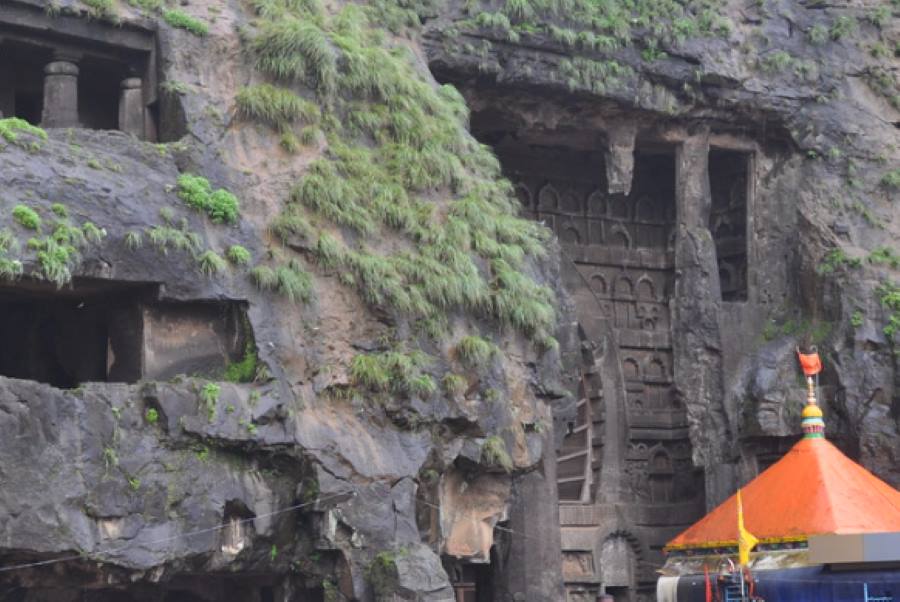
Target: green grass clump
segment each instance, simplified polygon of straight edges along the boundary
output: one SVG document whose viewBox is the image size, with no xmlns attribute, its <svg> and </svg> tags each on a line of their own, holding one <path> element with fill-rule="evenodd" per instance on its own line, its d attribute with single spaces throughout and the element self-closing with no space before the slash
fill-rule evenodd
<svg viewBox="0 0 900 602">
<path fill-rule="evenodd" d="M 177 183 L 177 194 L 184 202 L 193 208 L 205 212 L 214 223 L 236 223 L 239 212 L 239 201 L 233 194 L 223 188 L 213 191 L 208 179 L 192 174 L 186 173 L 179 176 Z"/>
<path fill-rule="evenodd" d="M 59 203 L 53 203 L 50 208 L 54 215 L 60 218 L 67 218 L 69 214 L 68 215 L 68 210 L 63 204 Z"/>
<path fill-rule="evenodd" d="M 856 33 L 858 29 L 858 23 L 855 17 L 848 15 L 840 15 L 834 21 L 829 31 L 831 38 L 836 41 Z"/>
<path fill-rule="evenodd" d="M 116 14 L 114 0 L 81 0 L 89 9 L 89 13 L 96 18 L 113 18 Z"/>
<path fill-rule="evenodd" d="M 198 255 L 197 260 L 200 270 L 200 271 L 208 276 L 213 276 L 218 274 L 227 270 L 228 265 L 224 258 L 220 256 L 212 250 L 208 250 Z"/>
<path fill-rule="evenodd" d="M 885 334 L 889 339 L 893 339 L 895 334 L 900 333 L 900 285 L 889 282 L 884 282 L 877 288 L 876 292 L 882 305 L 887 311 L 887 323 L 883 330 Z"/>
<path fill-rule="evenodd" d="M 324 97 L 331 97 L 336 90 L 337 70 L 337 55 L 329 39 L 315 23 L 286 13 L 276 20 L 264 20 L 250 45 L 256 56 L 256 65 L 258 69 L 278 79 L 287 80 L 298 80 L 307 82 Z"/>
<path fill-rule="evenodd" d="M 35 210 L 25 205 L 20 204 L 13 207 L 12 215 L 16 222 L 25 228 L 36 231 L 40 230 L 42 222 L 41 218 Z"/>
<path fill-rule="evenodd" d="M 202 245 L 200 237 L 197 233 L 189 230 L 185 220 L 178 229 L 170 225 L 157 225 L 146 230 L 147 237 L 151 243 L 163 254 L 167 256 L 170 249 L 174 249 L 178 251 L 194 253 L 198 253 Z M 140 239 L 136 237 L 131 237 L 131 244 L 139 244 Z"/>
<path fill-rule="evenodd" d="M 47 141 L 47 133 L 42 129 L 33 125 L 22 119 L 14 117 L 0 119 L 0 136 L 5 142 L 15 144 L 31 150 L 38 150 L 41 142 Z M 20 134 L 24 134 L 33 139 L 27 144 L 20 138 Z"/>
<path fill-rule="evenodd" d="M 193 17 L 178 9 L 164 9 L 162 13 L 164 21 L 171 26 L 186 30 L 198 36 L 205 36 L 209 33 L 207 24 Z"/>
<path fill-rule="evenodd" d="M 275 291 L 285 296 L 292 302 L 308 302 L 312 297 L 312 278 L 296 261 L 291 260 L 274 268 L 267 266 L 257 266 L 251 270 L 251 276 L 261 290 Z"/>
<path fill-rule="evenodd" d="M 777 73 L 782 72 L 789 68 L 794 63 L 792 56 L 788 53 L 784 51 L 777 51 L 767 55 L 761 60 L 760 65 L 763 71 L 770 73 Z"/>
<path fill-rule="evenodd" d="M 226 253 L 227 259 L 233 264 L 237 266 L 244 266 L 249 264 L 252 258 L 250 252 L 244 247 L 240 245 L 231 245 Z"/>
<path fill-rule="evenodd" d="M 467 368 L 485 368 L 499 350 L 493 343 L 478 336 L 464 336 L 456 346 L 456 356 Z"/>
<path fill-rule="evenodd" d="M 882 247 L 878 247 L 869 254 L 868 261 L 873 264 L 880 265 L 886 265 L 894 269 L 900 269 L 900 256 L 890 247 L 884 246 Z"/>
<path fill-rule="evenodd" d="M 145 416 L 144 416 L 147 423 L 152 425 L 157 423 L 159 419 L 159 412 L 153 408 L 146 409 Z"/>
<path fill-rule="evenodd" d="M 391 351 L 381 353 L 361 354 L 354 356 L 350 368 L 350 376 L 354 385 L 377 393 L 393 393 L 399 395 L 415 395 L 422 398 L 428 398 L 438 389 L 432 377 L 422 371 L 430 362 L 426 355 L 417 351 L 407 353 Z"/>
<path fill-rule="evenodd" d="M 494 435 L 486 438 L 482 446 L 482 461 L 489 466 L 495 466 L 503 468 L 506 472 L 510 472 L 513 468 L 513 462 L 507 450 L 505 443 L 501 437 Z"/>
<path fill-rule="evenodd" d="M 862 266 L 862 260 L 858 258 L 849 258 L 841 248 L 830 249 L 816 269 L 817 273 L 824 275 L 832 274 L 839 269 L 845 266 L 856 268 Z"/>
<path fill-rule="evenodd" d="M 7 256 L 10 252 L 18 250 L 18 241 L 15 235 L 7 229 L 2 229 L 0 232 L 0 280 L 14 280 L 23 274 L 23 266 L 21 261 L 15 258 L 11 258 Z"/>
<path fill-rule="evenodd" d="M 462 375 L 452 373 L 448 373 L 443 377 L 441 382 L 444 388 L 444 389 L 451 398 L 458 398 L 465 394 L 469 387 L 468 380 Z"/>
<path fill-rule="evenodd" d="M 209 421 L 212 421 L 214 418 L 221 391 L 221 387 L 217 384 L 211 382 L 206 384 L 199 390 L 199 399 L 201 406 L 206 409 Z"/>
<path fill-rule="evenodd" d="M 246 86 L 239 91 L 235 99 L 238 113 L 241 117 L 259 121 L 280 132 L 286 132 L 294 122 L 301 121 L 313 123 L 319 120 L 319 110 L 317 106 L 301 98 L 292 91 L 267 84 L 261 84 L 252 86 Z"/>
<path fill-rule="evenodd" d="M 894 190 L 900 189 L 900 168 L 889 171 L 883 175 L 880 181 L 882 185 L 886 188 Z"/>
<path fill-rule="evenodd" d="M 243 357 L 240 361 L 231 363 L 227 365 L 224 375 L 224 380 L 236 383 L 247 383 L 252 382 L 256 379 L 258 364 L 258 358 L 257 351 L 254 345 L 248 344 Z"/>
</svg>

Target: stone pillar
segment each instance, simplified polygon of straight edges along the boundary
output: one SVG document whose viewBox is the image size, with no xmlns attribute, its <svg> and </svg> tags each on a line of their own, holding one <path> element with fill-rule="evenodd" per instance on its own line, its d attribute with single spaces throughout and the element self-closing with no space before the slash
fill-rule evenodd
<svg viewBox="0 0 900 602">
<path fill-rule="evenodd" d="M 637 123 L 630 121 L 623 121 L 615 124 L 607 132 L 608 137 L 605 162 L 608 187 L 609 194 L 621 194 L 628 195 L 631 189 L 633 176 L 635 139 L 637 128 Z"/>
<path fill-rule="evenodd" d="M 119 102 L 118 129 L 142 139 L 144 138 L 144 114 L 142 80 L 136 76 L 122 80 Z"/>
<path fill-rule="evenodd" d="M 722 349 L 719 321 L 721 313 L 721 295 L 715 244 L 708 227 L 711 204 L 708 168 L 709 130 L 704 127 L 692 132 L 678 149 L 676 198 L 677 214 L 675 253 L 676 274 L 672 304 L 672 336 L 674 356 L 674 376 L 676 391 L 686 406 L 694 464 L 705 469 L 706 499 L 708 509 L 716 506 L 729 489 L 727 481 L 733 470 L 729 448 L 732 437 L 724 406 L 724 383 Z"/>
<path fill-rule="evenodd" d="M 70 57 L 56 56 L 53 61 L 47 64 L 45 68 L 43 109 L 41 126 L 45 128 L 56 128 L 75 127 L 79 126 L 78 115 L 78 67 Z"/>
</svg>

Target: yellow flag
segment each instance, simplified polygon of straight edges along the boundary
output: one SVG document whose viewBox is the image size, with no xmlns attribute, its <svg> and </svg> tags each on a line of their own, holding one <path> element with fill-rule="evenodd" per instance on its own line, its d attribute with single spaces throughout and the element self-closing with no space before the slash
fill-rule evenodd
<svg viewBox="0 0 900 602">
<path fill-rule="evenodd" d="M 740 488 L 737 493 L 738 532 L 739 564 L 743 566 L 749 563 L 749 553 L 758 544 L 758 539 L 744 527 L 741 493 Z"/>
</svg>

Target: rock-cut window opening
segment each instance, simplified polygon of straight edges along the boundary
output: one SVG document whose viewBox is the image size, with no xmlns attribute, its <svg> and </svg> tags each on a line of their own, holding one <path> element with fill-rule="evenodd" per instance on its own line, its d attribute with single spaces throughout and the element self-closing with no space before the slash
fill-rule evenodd
<svg viewBox="0 0 900 602">
<path fill-rule="evenodd" d="M 132 383 L 142 380 L 166 380 L 181 374 L 220 378 L 229 363 L 239 361 L 252 341 L 243 303 L 230 301 L 159 302 L 156 284 L 113 283 L 96 280 L 76 280 L 73 287 L 59 290 L 45 283 L 23 280 L 0 289 L 0 376 L 36 381 L 66 389 L 90 382 L 113 382 Z"/>
<path fill-rule="evenodd" d="M 746 301 L 748 296 L 748 205 L 750 193 L 752 154 L 745 152 L 712 148 L 709 154 L 709 177 L 712 202 L 711 206 L 709 226 L 715 242 L 722 297 L 722 301 Z"/>
<path fill-rule="evenodd" d="M 156 42 L 154 32 L 133 27 L 114 27 L 108 24 L 67 15 L 49 16 L 29 4 L 10 0 L 0 5 L 0 116 L 21 118 L 34 125 L 46 128 L 80 128 L 123 131 L 145 140 L 156 141 L 161 126 L 156 81 Z M 162 124 L 166 131 L 174 129 L 170 124 Z"/>
</svg>

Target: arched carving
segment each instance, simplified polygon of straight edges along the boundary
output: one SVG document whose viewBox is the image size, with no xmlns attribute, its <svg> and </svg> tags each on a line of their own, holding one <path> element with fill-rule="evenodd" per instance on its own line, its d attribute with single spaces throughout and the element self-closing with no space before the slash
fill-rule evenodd
<svg viewBox="0 0 900 602">
<path fill-rule="evenodd" d="M 674 472 L 672 459 L 668 451 L 659 444 L 649 451 L 649 461 L 648 472 L 652 475 L 670 475 Z"/>
<path fill-rule="evenodd" d="M 644 374 L 646 380 L 661 381 L 666 380 L 667 372 L 665 364 L 659 357 L 653 357 L 647 364 Z"/>
<path fill-rule="evenodd" d="M 633 358 L 628 357 L 622 363 L 623 376 L 625 380 L 637 381 L 641 381 L 641 373 L 639 363 Z"/>
<path fill-rule="evenodd" d="M 581 201 L 574 191 L 568 189 L 561 197 L 559 207 L 560 212 L 571 215 L 578 215 L 582 213 Z"/>
<path fill-rule="evenodd" d="M 590 194 L 587 199 L 587 214 L 590 216 L 606 216 L 608 209 L 606 195 L 599 188 Z"/>
<path fill-rule="evenodd" d="M 651 300 L 655 301 L 657 298 L 655 291 L 655 285 L 648 275 L 644 274 L 639 279 L 637 285 L 637 297 L 641 300 Z"/>
<path fill-rule="evenodd" d="M 617 224 L 610 228 L 607 244 L 613 247 L 620 247 L 628 249 L 632 248 L 632 238 L 627 228 L 621 225 Z"/>
<path fill-rule="evenodd" d="M 631 280 L 628 276 L 623 274 L 616 279 L 613 291 L 613 295 L 615 299 L 634 299 L 634 286 Z"/>
<path fill-rule="evenodd" d="M 571 224 L 566 224 L 560 227 L 559 239 L 561 243 L 575 245 L 581 244 L 582 240 L 581 233 L 575 225 Z"/>
<path fill-rule="evenodd" d="M 533 196 L 531 191 L 525 183 L 520 182 L 515 185 L 514 190 L 516 196 L 519 200 L 524 209 L 532 210 Z"/>
<path fill-rule="evenodd" d="M 664 223 L 664 215 L 658 215 L 659 211 L 659 204 L 651 197 L 644 195 L 639 198 L 635 204 L 635 221 L 645 223 Z"/>
<path fill-rule="evenodd" d="M 606 280 L 601 273 L 594 273 L 590 279 L 590 285 L 594 294 L 600 297 L 606 297 L 608 293 Z"/>
<path fill-rule="evenodd" d="M 559 194 L 556 189 L 551 183 L 546 183 L 541 189 L 538 194 L 538 210 L 545 211 L 557 212 L 559 207 Z"/>
</svg>

